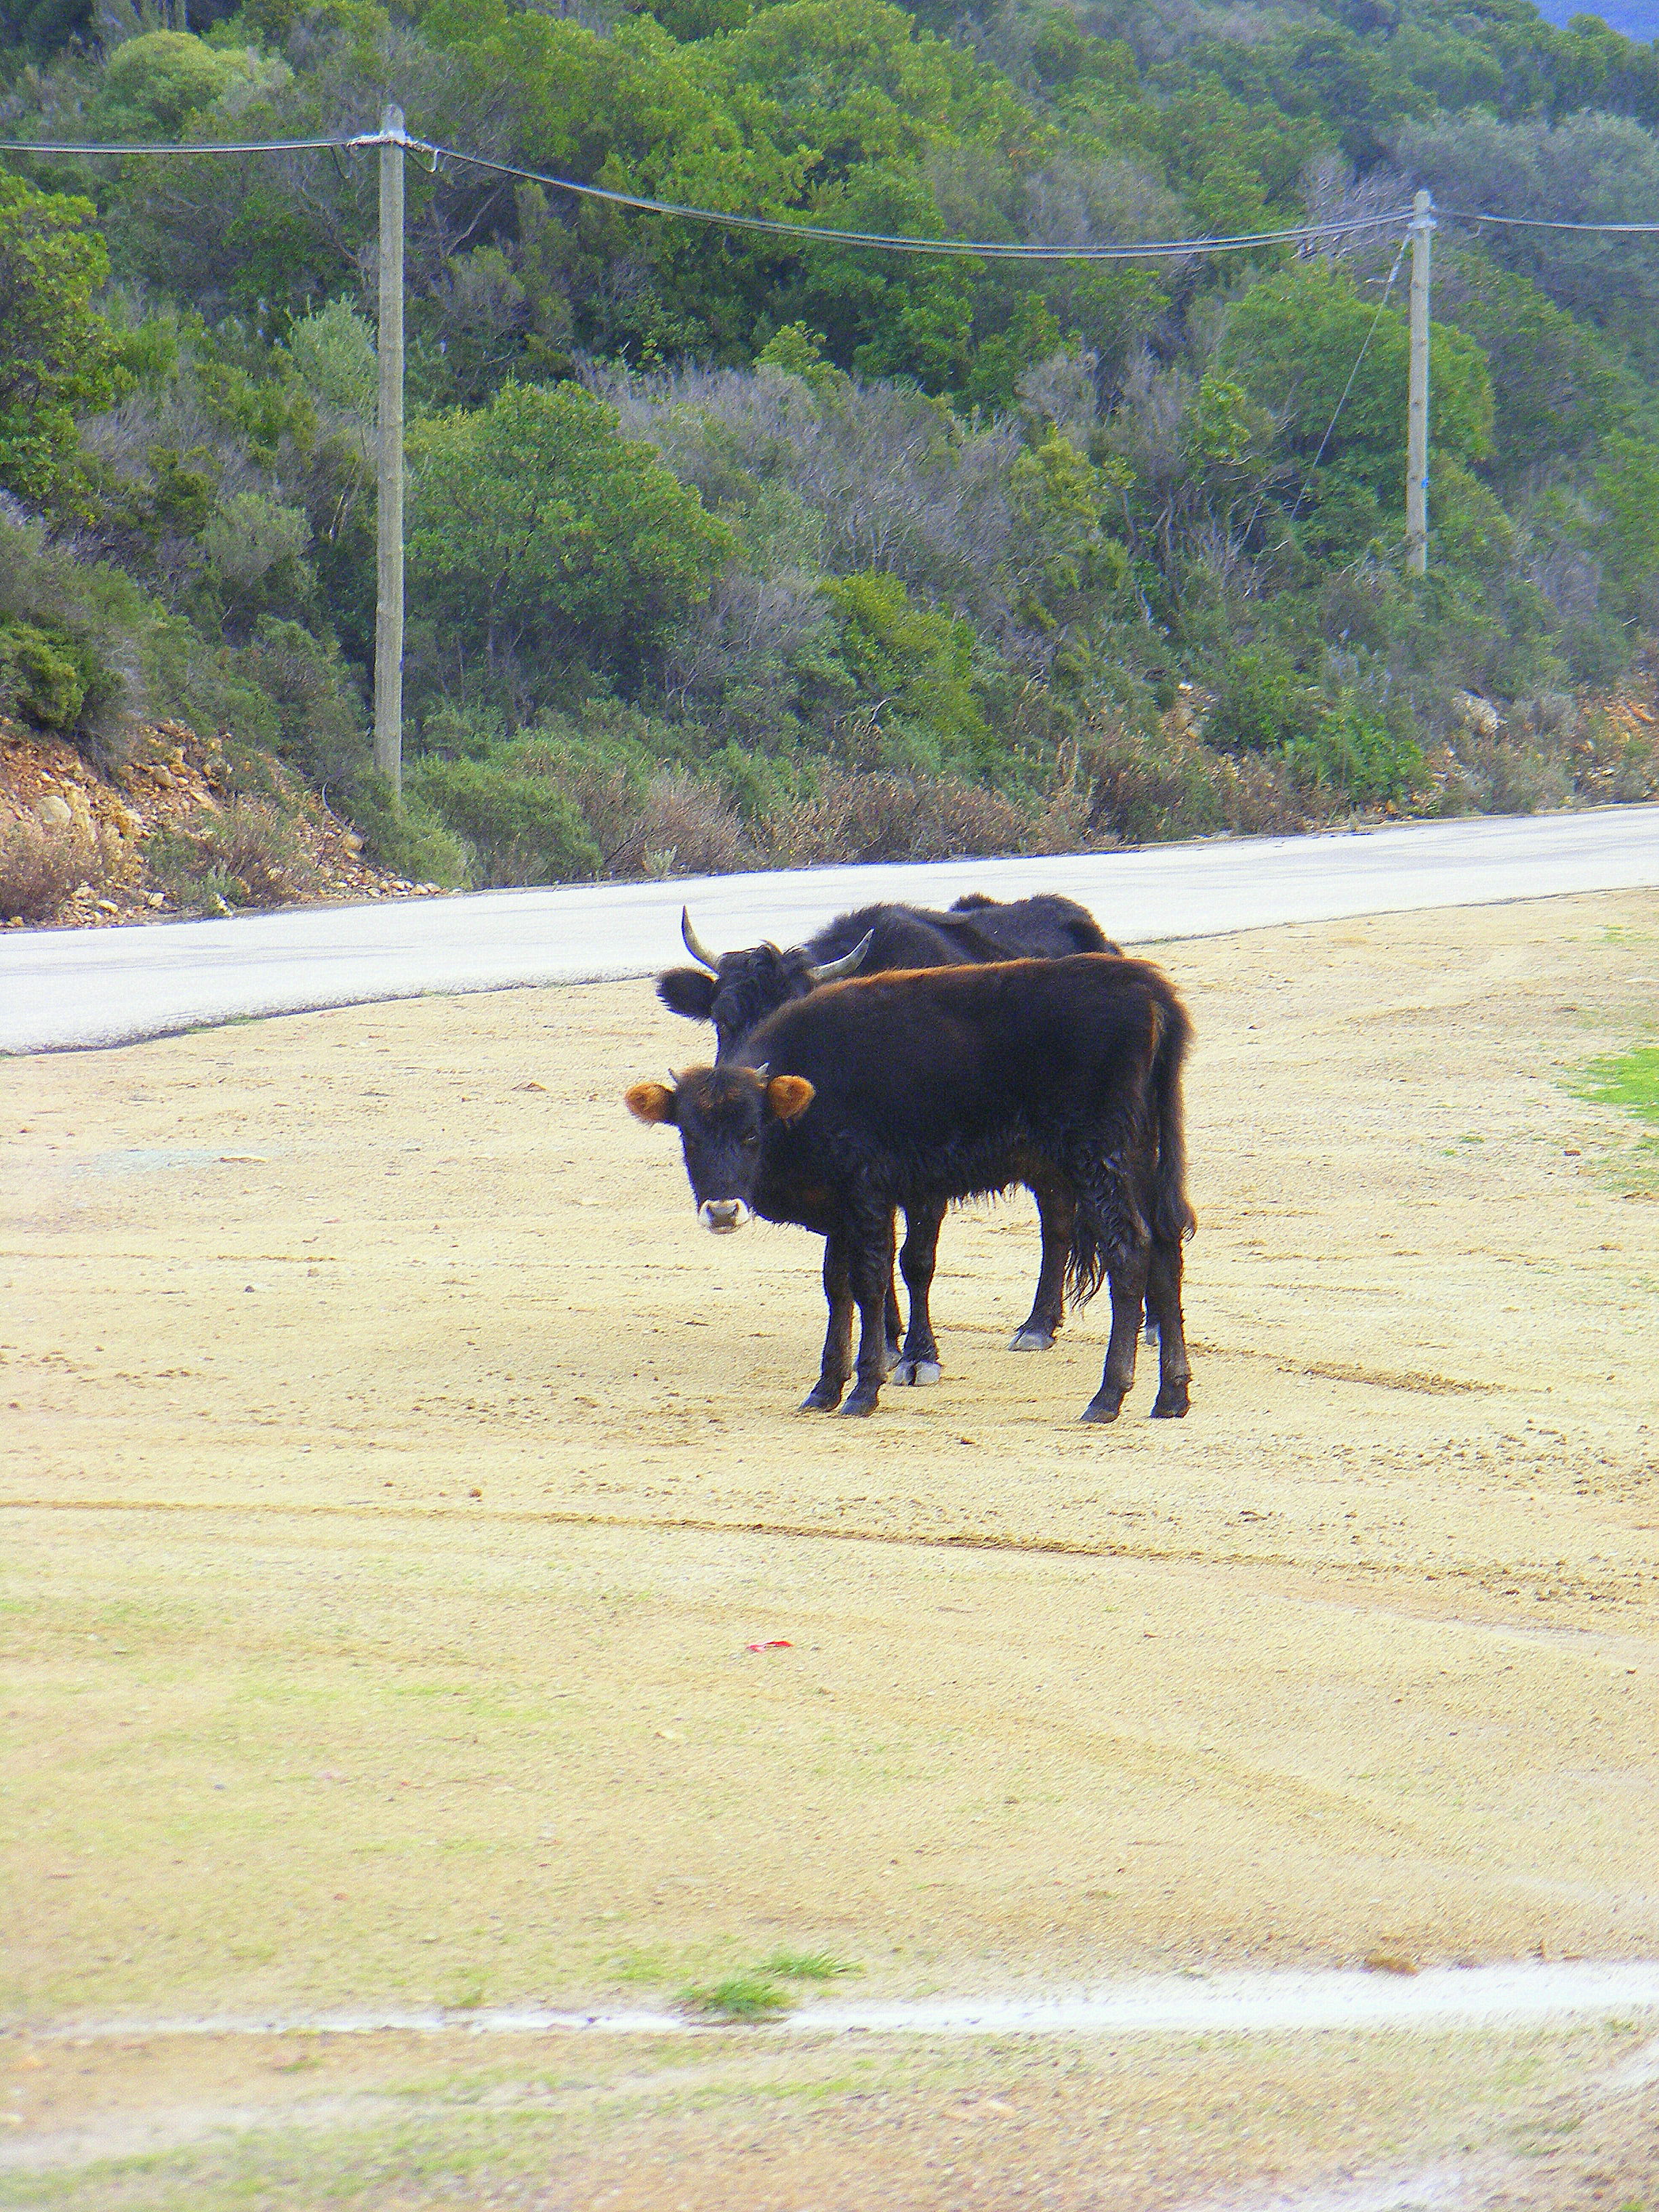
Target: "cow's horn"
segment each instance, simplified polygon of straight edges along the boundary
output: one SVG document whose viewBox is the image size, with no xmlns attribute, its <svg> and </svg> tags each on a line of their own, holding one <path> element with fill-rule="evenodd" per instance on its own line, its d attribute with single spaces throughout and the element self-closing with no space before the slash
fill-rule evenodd
<svg viewBox="0 0 1659 2212">
<path fill-rule="evenodd" d="M 710 954 L 698 940 L 690 920 L 689 908 L 682 907 L 682 938 L 690 955 L 712 973 L 719 974 L 719 957 Z"/>
<path fill-rule="evenodd" d="M 850 951 L 834 961 L 814 967 L 809 970 L 814 984 L 821 984 L 850 974 L 860 967 L 868 952 L 873 936 L 872 929 Z"/>
</svg>

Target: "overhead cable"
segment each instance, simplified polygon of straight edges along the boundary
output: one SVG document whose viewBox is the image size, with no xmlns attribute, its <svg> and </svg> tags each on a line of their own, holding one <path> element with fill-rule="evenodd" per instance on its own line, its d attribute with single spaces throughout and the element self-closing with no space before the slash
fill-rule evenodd
<svg viewBox="0 0 1659 2212">
<path fill-rule="evenodd" d="M 796 240 L 857 246 L 915 253 L 1011 260 L 1096 261 L 1238 251 L 1291 244 L 1401 223 L 1409 219 L 1410 209 L 1350 221 L 1229 236 L 1098 245 L 1025 244 L 1012 241 L 906 238 L 822 227 L 658 201 L 411 139 L 410 146 L 437 156 L 637 211 Z"/>
<path fill-rule="evenodd" d="M 1439 218 L 1476 223 L 1492 223 L 1510 227 L 1522 227 L 1560 231 L 1607 234 L 1659 235 L 1659 222 L 1586 222 L 1498 215 L 1486 211 L 1475 212 L 1447 209 L 1437 205 L 1432 212 Z"/>
<path fill-rule="evenodd" d="M 263 142 L 235 142 L 169 144 L 144 143 L 120 144 L 49 142 L 0 142 L 0 154 L 27 155 L 129 156 L 141 155 L 213 155 L 334 149 L 342 150 L 380 141 L 337 137 Z"/>
<path fill-rule="evenodd" d="M 1242 252 L 1294 245 L 1404 223 L 1410 210 L 1314 225 L 1224 236 L 1106 244 L 1029 244 L 1014 241 L 909 238 L 844 229 L 659 201 L 525 167 L 401 134 L 379 132 L 342 137 L 253 143 L 121 145 L 54 142 L 0 142 L 0 153 L 85 156 L 177 155 L 196 156 L 317 150 L 348 151 L 397 143 L 408 150 L 555 189 L 627 210 L 805 243 L 825 243 L 916 254 L 1012 261 L 1095 262 Z"/>
<path fill-rule="evenodd" d="M 0 142 L 0 154 L 85 157 L 207 157 L 313 151 L 349 152 L 397 143 L 415 153 L 544 186 L 628 210 L 805 243 L 817 242 L 915 254 L 1011 261 L 1097 262 L 1245 252 L 1302 245 L 1366 231 L 1390 229 L 1410 220 L 1410 208 L 1280 229 L 1222 235 L 1096 244 L 902 237 L 666 202 L 532 169 L 398 132 L 376 131 L 347 136 L 254 142 L 196 142 L 176 144 L 66 142 Z M 1589 222 L 1436 207 L 1442 220 L 1607 236 L 1659 236 L 1659 222 Z"/>
</svg>

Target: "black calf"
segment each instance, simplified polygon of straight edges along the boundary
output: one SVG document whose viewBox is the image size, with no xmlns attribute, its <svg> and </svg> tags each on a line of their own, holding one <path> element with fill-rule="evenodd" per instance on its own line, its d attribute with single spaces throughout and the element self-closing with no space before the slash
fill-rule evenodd
<svg viewBox="0 0 1659 2212">
<path fill-rule="evenodd" d="M 894 1207 L 934 1210 L 1024 1181 L 1054 1193 L 1071 1213 L 1069 1281 L 1079 1303 L 1109 1283 L 1114 1318 L 1102 1384 L 1084 1418 L 1113 1420 L 1133 1378 L 1137 1328 L 1144 1305 L 1160 1337 L 1160 1383 L 1153 1416 L 1176 1419 L 1187 1412 L 1189 1376 L 1181 1306 L 1183 1242 L 1194 1225 L 1186 1193 L 1181 1070 L 1190 1033 L 1187 1015 L 1166 979 L 1147 963 L 1088 955 L 845 981 L 781 1009 L 752 1034 L 737 1060 L 687 1072 L 674 1087 L 642 1082 L 626 1098 L 640 1120 L 678 1127 L 695 1197 L 710 1227 L 734 1228 L 754 1212 L 825 1236 L 824 1285 L 830 1315 L 819 1379 L 805 1404 L 827 1409 L 839 1404 L 849 1376 L 853 1305 L 861 1318 L 855 1382 L 846 1412 L 872 1413 L 884 1376 Z"/>
</svg>

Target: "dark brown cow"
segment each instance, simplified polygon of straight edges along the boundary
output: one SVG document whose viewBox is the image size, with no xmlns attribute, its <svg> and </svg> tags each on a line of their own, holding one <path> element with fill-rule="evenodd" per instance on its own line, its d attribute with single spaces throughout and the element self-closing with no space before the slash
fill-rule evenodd
<svg viewBox="0 0 1659 2212">
<path fill-rule="evenodd" d="M 769 943 L 716 955 L 702 945 L 684 908 L 681 935 L 701 968 L 670 969 L 659 976 L 658 995 L 672 1011 L 715 1026 L 718 1065 L 738 1054 L 762 1020 L 823 984 L 851 975 L 1120 951 L 1084 907 L 1065 896 L 1047 893 L 1002 903 L 977 893 L 963 896 L 947 912 L 884 902 L 841 915 L 804 945 L 783 950 Z M 944 1206 L 906 1211 L 906 1237 L 897 1261 L 910 1297 L 909 1326 L 900 1346 L 901 1316 L 895 1287 L 889 1291 L 888 1335 L 892 1380 L 919 1384 L 936 1382 L 941 1371 L 928 1301 L 944 1210 Z M 1062 1321 L 1070 1226 L 1066 1203 L 1056 1188 L 1033 1185 L 1042 1235 L 1042 1262 L 1032 1310 L 1009 1346 L 1018 1352 L 1051 1349 Z"/>
<path fill-rule="evenodd" d="M 834 983 L 770 1016 L 732 1060 L 629 1090 L 626 1103 L 640 1120 L 678 1126 L 699 1215 L 713 1231 L 729 1234 L 753 1215 L 805 1226 L 825 1237 L 824 1287 L 830 1314 L 819 1378 L 805 1405 L 830 1410 L 840 1403 L 849 1376 L 853 1304 L 861 1318 L 856 1383 L 844 1411 L 873 1412 L 886 1370 L 886 1310 L 895 1207 L 928 1207 L 1036 1180 L 1063 1195 L 1072 1214 L 1068 1282 L 1079 1303 L 1109 1281 L 1114 1319 L 1102 1383 L 1084 1419 L 1114 1420 L 1134 1376 L 1136 1334 L 1143 1307 L 1158 1332 L 1161 1378 L 1153 1417 L 1178 1419 L 1187 1412 L 1189 1376 L 1182 1315 L 1182 1245 L 1194 1222 L 1186 1194 L 1181 1073 L 1191 1025 L 1168 980 L 1152 964 L 1098 954 L 900 974 Z"/>
</svg>

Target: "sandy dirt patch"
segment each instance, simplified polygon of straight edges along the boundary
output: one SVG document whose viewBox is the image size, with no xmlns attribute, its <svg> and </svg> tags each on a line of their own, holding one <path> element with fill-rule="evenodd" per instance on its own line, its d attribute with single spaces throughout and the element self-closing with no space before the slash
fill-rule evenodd
<svg viewBox="0 0 1659 2212">
<path fill-rule="evenodd" d="M 1659 995 L 1659 899 L 1626 895 L 1276 931 L 1167 949 L 1200 1030 L 1189 1096 L 1200 1234 L 1188 1260 L 1194 1414 L 1152 1425 L 1147 1369 L 1115 1430 L 1075 1425 L 1100 1376 L 1104 1304 L 1040 1358 L 1008 1355 L 1037 1258 L 1027 1205 L 970 1210 L 946 1224 L 934 1302 L 946 1379 L 858 1423 L 797 1414 L 823 1330 L 816 1243 L 794 1231 L 699 1232 L 673 1142 L 627 1120 L 623 1085 L 697 1056 L 697 1036 L 633 984 L 352 1009 L 0 1067 L 3 1237 L 5 1885 L 8 2048 L 52 2022 L 298 2004 L 659 2002 L 787 1948 L 832 1953 L 872 1996 L 1065 1986 L 1143 1968 L 1657 1956 L 1659 1203 L 1642 1127 L 1574 1094 L 1585 1062 L 1649 1037 Z M 1139 2045 L 1008 2056 L 1007 2081 L 1062 2086 L 1000 2169 L 1042 2203 L 1144 2206 L 1480 2147 L 1623 2063 L 1634 2023 L 1547 2036 L 1324 2039 L 1241 2052 Z M 747 2159 L 755 2206 L 899 2202 L 957 2202 L 957 2103 L 1006 2077 L 982 2051 L 874 2052 L 879 2124 L 844 2047 L 763 2061 L 721 2035 L 696 2048 L 559 2061 L 592 2087 L 548 2203 L 711 2203 L 725 2157 Z M 258 2075 L 324 2115 L 257 2156 L 298 2163 L 300 2202 L 356 2202 L 325 2142 L 373 2140 L 386 2203 L 426 2203 L 459 2159 L 505 2158 L 503 2121 L 341 2118 L 330 2097 L 409 2094 L 415 2061 L 385 2051 L 328 2059 L 325 2086 Z M 104 2112 L 242 2112 L 241 2059 L 194 2044 L 125 2097 L 102 2047 L 17 2072 L 64 2081 L 51 2111 L 23 2100 L 12 2136 L 73 2138 Z M 192 2204 L 248 2178 L 186 2150 Z M 124 2203 L 66 2149 L 52 2188 Z M 1231 2079 L 1256 2141 L 1204 2099 Z M 530 2079 L 496 2055 L 457 2079 Z M 187 2166 L 122 2190 L 183 2191 Z"/>
</svg>

